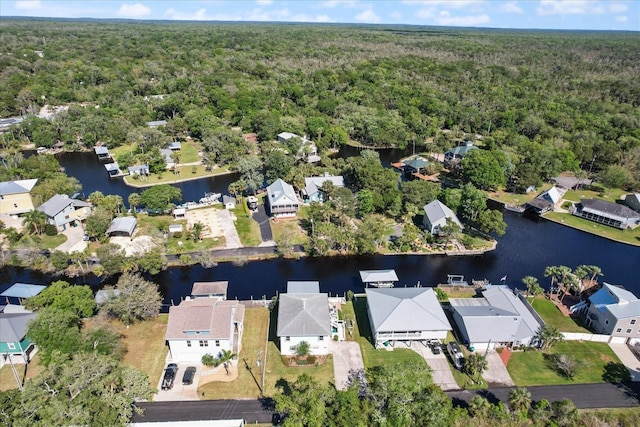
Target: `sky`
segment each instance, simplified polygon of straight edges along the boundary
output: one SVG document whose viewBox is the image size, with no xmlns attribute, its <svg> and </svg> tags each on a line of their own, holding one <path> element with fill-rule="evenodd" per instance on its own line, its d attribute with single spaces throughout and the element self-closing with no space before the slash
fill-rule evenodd
<svg viewBox="0 0 640 427">
<path fill-rule="evenodd" d="M 235 0 L 197 1 L 186 0 L 124 1 L 77 0 L 73 1 L 43 0 L 0 0 L 0 17 L 19 16 L 75 18 L 111 18 L 153 20 L 242 21 L 386 24 L 398 24 L 500 28 L 585 30 L 607 30 L 640 31 L 640 0 L 401 0 L 390 1 L 386 0 Z"/>
</svg>

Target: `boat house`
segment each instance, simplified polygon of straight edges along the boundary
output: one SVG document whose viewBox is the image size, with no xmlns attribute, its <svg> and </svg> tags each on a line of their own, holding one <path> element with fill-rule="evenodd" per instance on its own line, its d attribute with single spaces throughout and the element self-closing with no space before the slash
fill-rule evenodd
<svg viewBox="0 0 640 427">
<path fill-rule="evenodd" d="M 394 269 L 385 269 L 383 270 L 361 270 L 359 273 L 362 281 L 365 287 L 390 288 L 394 287 L 394 283 L 399 280 L 396 273 Z"/>
</svg>

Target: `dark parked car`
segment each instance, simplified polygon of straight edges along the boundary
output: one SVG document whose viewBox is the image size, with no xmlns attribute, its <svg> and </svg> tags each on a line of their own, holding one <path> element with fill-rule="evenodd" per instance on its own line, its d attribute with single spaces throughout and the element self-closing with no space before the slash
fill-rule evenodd
<svg viewBox="0 0 640 427">
<path fill-rule="evenodd" d="M 437 340 L 432 340 L 431 342 L 430 340 L 429 346 L 433 354 L 436 355 L 441 354 L 441 343 Z"/>
<path fill-rule="evenodd" d="M 184 385 L 190 385 L 194 382 L 193 381 L 195 375 L 196 369 L 195 367 L 187 367 L 183 375 L 182 381 Z"/>
<path fill-rule="evenodd" d="M 168 390 L 172 388 L 178 370 L 178 366 L 174 363 L 170 363 L 165 370 L 162 383 L 162 390 Z"/>
</svg>

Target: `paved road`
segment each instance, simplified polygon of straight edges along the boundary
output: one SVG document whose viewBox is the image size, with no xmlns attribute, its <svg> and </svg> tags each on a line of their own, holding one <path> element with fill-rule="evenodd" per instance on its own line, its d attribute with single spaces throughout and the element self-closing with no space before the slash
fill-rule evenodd
<svg viewBox="0 0 640 427">
<path fill-rule="evenodd" d="M 579 409 L 608 408 L 640 407 L 640 402 L 638 398 L 640 391 L 640 384 L 634 383 L 616 384 L 601 383 L 597 384 L 584 384 L 553 386 L 537 386 L 527 387 L 534 401 L 545 399 L 552 401 L 557 401 L 569 398 Z M 473 391 L 452 391 L 446 393 L 453 401 L 455 405 L 464 405 L 476 395 L 480 395 L 495 403 L 499 401 L 508 402 L 508 393 L 513 388 L 507 387 Z"/>
<path fill-rule="evenodd" d="M 143 415 L 134 414 L 132 422 L 160 422 L 228 419 L 244 419 L 246 424 L 265 423 L 271 423 L 273 414 L 273 404 L 267 400 L 264 404 L 258 400 L 204 400 L 206 401 L 160 402 L 147 402 L 137 404 L 145 410 Z"/>
</svg>

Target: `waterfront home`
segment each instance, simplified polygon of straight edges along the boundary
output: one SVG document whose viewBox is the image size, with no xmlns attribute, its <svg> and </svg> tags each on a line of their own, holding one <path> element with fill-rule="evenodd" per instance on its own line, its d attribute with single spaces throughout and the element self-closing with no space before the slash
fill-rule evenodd
<svg viewBox="0 0 640 427">
<path fill-rule="evenodd" d="M 633 210 L 623 205 L 609 202 L 599 199 L 581 199 L 580 203 L 571 208 L 570 212 L 574 215 L 583 218 L 599 223 L 620 229 L 624 229 L 635 226 L 640 223 L 640 213 Z"/>
<path fill-rule="evenodd" d="M 236 198 L 231 196 L 225 195 L 224 194 L 222 198 L 223 204 L 225 209 L 229 210 L 237 208 L 236 207 Z"/>
<path fill-rule="evenodd" d="M 127 236 L 132 237 L 137 225 L 137 220 L 133 217 L 119 217 L 112 220 L 105 234 L 111 237 L 116 236 Z"/>
<path fill-rule="evenodd" d="M 454 212 L 444 204 L 438 200 L 434 200 L 423 207 L 424 213 L 423 220 L 423 224 L 426 230 L 433 235 L 436 235 L 440 233 L 442 227 L 446 226 L 449 220 L 455 224 L 462 230 L 464 227 Z"/>
<path fill-rule="evenodd" d="M 365 287 L 370 287 L 368 286 L 383 288 L 392 288 L 395 282 L 399 280 L 396 273 L 394 269 L 384 269 L 380 270 L 363 270 L 359 271 L 360 276 L 361 280 Z"/>
<path fill-rule="evenodd" d="M 274 183 L 267 187 L 267 199 L 271 216 L 278 218 L 281 217 L 295 217 L 296 214 L 299 208 L 299 203 L 295 192 L 292 186 L 281 179 L 277 179 Z"/>
<path fill-rule="evenodd" d="M 109 152 L 108 148 L 105 146 L 96 146 L 98 147 L 94 147 L 94 151 L 97 156 L 99 160 L 107 160 L 111 159 L 111 155 Z"/>
<path fill-rule="evenodd" d="M 640 193 L 630 193 L 632 194 L 627 194 L 625 197 L 624 202 L 627 206 L 637 212 L 640 212 Z"/>
<path fill-rule="evenodd" d="M 606 283 L 604 283 L 602 288 L 589 297 L 587 301 L 586 316 L 587 325 L 599 333 L 611 335 L 610 342 L 627 343 L 632 343 L 640 340 L 640 300 L 632 293 L 621 287 Z"/>
<path fill-rule="evenodd" d="M 174 142 L 170 142 L 167 146 L 167 149 L 174 151 L 178 151 L 181 150 L 181 142 L 179 141 L 172 141 Z"/>
<path fill-rule="evenodd" d="M 0 368 L 11 359 L 11 363 L 28 363 L 35 346 L 26 335 L 28 328 L 28 324 L 38 316 L 36 314 L 26 310 L 19 312 L 14 312 L 10 313 L 4 312 L 0 313 Z"/>
<path fill-rule="evenodd" d="M 172 158 L 173 152 L 173 151 L 169 149 L 159 149 L 160 153 L 164 160 L 166 165 L 165 168 L 169 169 L 175 166 L 175 161 L 173 157 Z"/>
<path fill-rule="evenodd" d="M 192 288 L 191 294 L 191 298 L 214 298 L 222 300 L 226 300 L 227 298 L 228 281 L 216 281 L 212 282 L 194 282 Z"/>
<path fill-rule="evenodd" d="M 17 282 L 19 283 L 15 283 L 6 290 L 0 294 L 0 297 L 4 297 L 8 305 L 9 301 L 9 298 L 14 298 L 18 299 L 20 305 L 24 299 L 32 297 L 37 295 L 44 290 L 47 286 L 33 284 L 21 283 Z"/>
<path fill-rule="evenodd" d="M 188 298 L 178 305 L 170 307 L 167 329 L 165 336 L 169 346 L 170 357 L 173 362 L 200 362 L 203 355 L 208 354 L 216 357 L 224 350 L 237 354 L 241 351 L 245 306 L 235 300 L 223 300 L 216 298 Z"/>
<path fill-rule="evenodd" d="M 453 314 L 453 319 L 461 335 L 462 340 L 474 351 L 484 351 L 488 348 L 535 345 L 537 333 L 543 324 L 539 317 L 522 297 L 518 296 L 507 286 L 495 285 L 482 292 L 483 298 L 450 298 L 449 300 Z"/>
<path fill-rule="evenodd" d="M 324 355 L 328 354 L 329 341 L 331 337 L 331 319 L 329 311 L 328 294 L 319 292 L 314 284 L 292 284 L 291 290 L 305 290 L 305 293 L 281 293 L 278 302 L 277 329 L 277 336 L 280 342 L 280 351 L 282 355 L 289 356 L 295 355 L 299 344 L 304 341 L 309 344 L 309 354 L 314 355 Z"/>
<path fill-rule="evenodd" d="M 327 173 L 323 176 L 309 177 L 305 177 L 305 187 L 301 192 L 305 203 L 316 202 L 322 203 L 327 199 L 327 195 L 322 191 L 322 187 L 325 182 L 331 182 L 334 187 L 344 187 L 344 178 L 341 176 L 332 176 Z"/>
<path fill-rule="evenodd" d="M 549 190 L 544 191 L 535 198 L 525 204 L 525 210 L 538 214 L 542 214 L 555 209 L 562 200 L 562 199 L 567 190 L 554 186 L 548 189 Z"/>
<path fill-rule="evenodd" d="M 149 164 L 145 164 L 141 165 L 136 165 L 127 167 L 129 175 L 132 176 L 139 175 L 146 176 L 150 175 L 150 171 Z"/>
<path fill-rule="evenodd" d="M 401 342 L 409 345 L 413 341 L 426 343 L 431 340 L 444 340 L 452 328 L 432 288 L 413 287 L 413 288 L 366 288 L 367 307 L 374 344 L 376 348 L 389 346 L 393 347 L 396 343 Z"/>
<path fill-rule="evenodd" d="M 36 184 L 38 180 L 36 179 L 28 179 L 24 180 L 5 181 L 0 182 L 0 214 L 17 215 L 33 210 L 34 206 L 30 192 Z"/>
<path fill-rule="evenodd" d="M 463 144 L 448 150 L 444 153 L 444 161 L 445 165 L 450 166 L 458 164 L 471 150 L 478 149 L 471 141 L 467 141 Z"/>
<path fill-rule="evenodd" d="M 320 157 L 317 152 L 317 146 L 310 140 L 306 136 L 302 137 L 294 133 L 288 132 L 283 132 L 278 135 L 278 142 L 284 144 L 288 141 L 293 138 L 299 138 L 302 144 L 299 150 L 295 155 L 296 159 L 302 159 L 309 163 L 314 163 L 320 161 Z"/>
<path fill-rule="evenodd" d="M 46 214 L 48 223 L 55 226 L 60 231 L 65 230 L 68 226 L 76 226 L 88 216 L 91 212 L 92 204 L 84 201 L 71 198 L 65 194 L 56 194 L 36 209 Z"/>
</svg>

